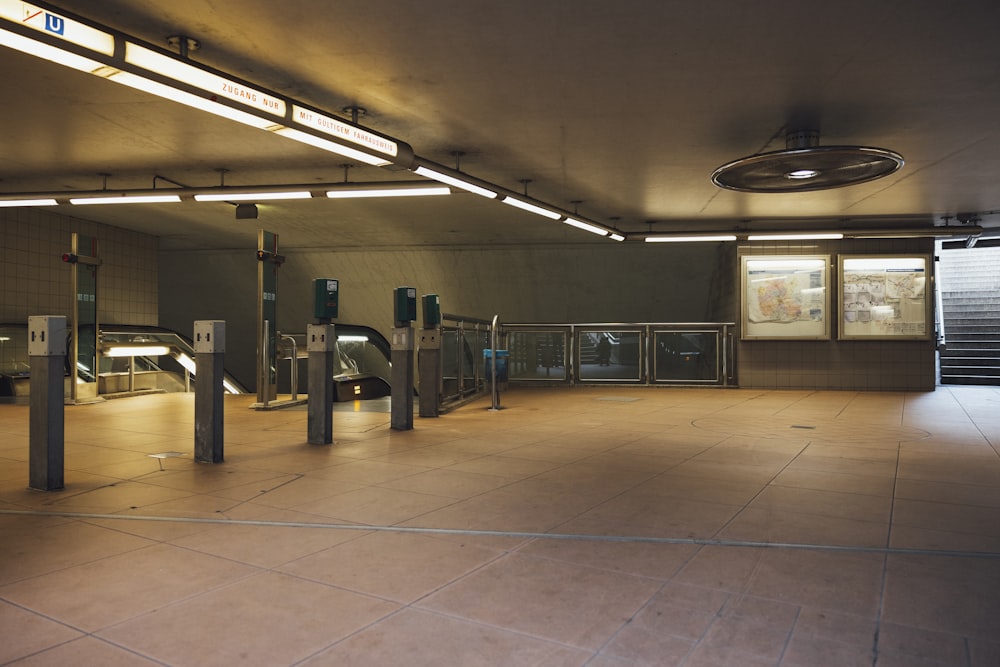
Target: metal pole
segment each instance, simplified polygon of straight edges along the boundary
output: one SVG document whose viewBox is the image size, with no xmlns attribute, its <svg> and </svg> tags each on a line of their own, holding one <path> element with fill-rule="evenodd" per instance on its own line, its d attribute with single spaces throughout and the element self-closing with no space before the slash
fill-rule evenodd
<svg viewBox="0 0 1000 667">
<path fill-rule="evenodd" d="M 492 404 L 491 410 L 496 411 L 501 410 L 497 378 L 497 359 L 498 353 L 497 349 L 498 339 L 498 320 L 499 316 L 497 313 L 492 320 L 491 333 L 491 362 Z"/>
<path fill-rule="evenodd" d="M 63 373 L 65 350 L 66 317 L 60 316 L 31 316 L 28 320 L 29 335 L 28 348 L 30 362 L 29 415 L 29 484 L 31 488 L 48 491 L 64 488 L 64 400 Z M 75 382 L 75 375 L 71 375 L 71 381 Z"/>
<path fill-rule="evenodd" d="M 309 444 L 331 444 L 333 440 L 333 360 L 336 341 L 335 326 L 330 324 L 308 324 L 307 331 L 308 374 L 307 384 L 308 402 L 307 432 Z"/>
<path fill-rule="evenodd" d="M 262 323 L 262 340 L 261 340 L 259 365 L 260 369 L 258 376 L 258 403 L 267 408 L 269 400 L 270 389 L 269 382 L 269 321 L 263 318 Z"/>
</svg>

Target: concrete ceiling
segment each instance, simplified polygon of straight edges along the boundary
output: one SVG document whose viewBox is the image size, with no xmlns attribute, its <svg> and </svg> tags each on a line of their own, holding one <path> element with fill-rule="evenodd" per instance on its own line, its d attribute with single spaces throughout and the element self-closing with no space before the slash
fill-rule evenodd
<svg viewBox="0 0 1000 667">
<path fill-rule="evenodd" d="M 883 226 L 897 220 L 956 225 L 958 214 L 974 213 L 985 227 L 1000 227 L 1000 66 L 994 34 L 1000 18 L 997 0 L 842 0 L 837 2 L 743 1 L 450 0 L 353 2 L 302 0 L 61 0 L 55 7 L 165 48 L 168 35 L 185 35 L 201 42 L 192 59 L 339 116 L 350 105 L 367 109 L 360 123 L 411 144 L 418 155 L 454 167 L 453 151 L 462 151 L 461 170 L 518 192 L 527 178 L 530 196 L 631 232 L 827 226 Z M 0 193 L 100 189 L 105 178 L 112 189 L 153 187 L 155 176 L 198 188 L 219 185 L 221 168 L 227 185 L 338 182 L 344 179 L 343 158 L 0 47 L 5 94 L 1 108 Z M 248 247 L 254 245 L 258 227 L 280 233 L 283 247 L 323 248 L 520 243 L 614 243 L 493 201 L 464 193 L 416 200 L 314 201 L 261 204 L 258 220 L 236 220 L 232 205 L 188 202 L 162 205 L 58 207 L 62 213 L 155 234 L 165 249 Z M 818 128 L 821 145 L 872 145 L 900 152 L 907 163 L 898 173 L 870 183 L 815 193 L 751 194 L 720 190 L 709 181 L 714 168 L 742 156 L 784 148 L 786 130 Z M 353 182 L 417 177 L 359 164 L 347 172 Z"/>
</svg>

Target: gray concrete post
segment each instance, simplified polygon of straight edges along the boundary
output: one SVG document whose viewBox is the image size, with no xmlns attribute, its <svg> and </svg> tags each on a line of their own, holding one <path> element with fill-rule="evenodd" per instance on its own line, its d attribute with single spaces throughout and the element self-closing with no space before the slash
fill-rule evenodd
<svg viewBox="0 0 1000 667">
<path fill-rule="evenodd" d="M 331 444 L 333 440 L 333 363 L 336 341 L 335 326 L 331 324 L 309 324 L 307 328 L 308 380 L 307 388 L 308 398 L 308 444 Z"/>
<path fill-rule="evenodd" d="M 195 460 L 200 462 L 219 463 L 224 462 L 224 422 L 223 393 L 225 338 L 225 322 L 218 320 L 203 320 L 194 322 L 194 347 L 196 362 L 195 407 L 195 441 L 194 446 Z"/>
<path fill-rule="evenodd" d="M 392 328 L 391 353 L 391 428 L 395 430 L 412 430 L 413 424 L 414 346 L 413 328 L 409 326 Z"/>
<path fill-rule="evenodd" d="M 441 384 L 441 332 L 439 327 L 421 329 L 420 336 L 420 344 L 417 356 L 417 360 L 419 375 L 418 385 L 419 389 L 418 412 L 420 417 L 438 417 L 440 412 Z"/>
<path fill-rule="evenodd" d="M 30 359 L 29 404 L 29 484 L 31 488 L 48 491 L 64 488 L 64 365 L 66 346 L 66 318 L 62 316 L 29 316 L 28 321 L 28 351 Z"/>
</svg>

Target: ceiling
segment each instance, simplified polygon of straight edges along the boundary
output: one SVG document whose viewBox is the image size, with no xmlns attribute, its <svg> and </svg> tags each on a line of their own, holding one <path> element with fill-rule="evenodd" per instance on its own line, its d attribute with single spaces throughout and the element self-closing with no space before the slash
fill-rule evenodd
<svg viewBox="0 0 1000 667">
<path fill-rule="evenodd" d="M 902 221 L 954 226 L 971 219 L 992 231 L 1000 230 L 1000 70 L 994 35 L 1000 16 L 997 0 L 798 1 L 582 0 L 450 0 L 349 2 L 302 0 L 59 0 L 54 7 L 165 48 L 168 35 L 183 35 L 200 41 L 191 59 L 349 120 L 351 106 L 363 107 L 359 123 L 412 145 L 415 154 L 559 207 L 627 232 L 882 226 Z M 346 159 L 1 47 L 0 58 L 7 94 L 1 107 L 0 194 L 17 192 L 197 186 L 342 182 Z M 236 220 L 233 205 L 221 203 L 59 207 L 58 212 L 158 235 L 163 249 L 253 247 L 258 227 L 278 232 L 286 249 L 522 243 L 615 243 L 466 192 L 436 199 L 262 202 L 258 220 Z M 902 154 L 906 163 L 897 173 L 869 183 L 818 192 L 753 194 L 721 190 L 709 180 L 715 168 L 736 158 L 784 148 L 786 131 L 818 129 L 820 144 L 884 147 Z M 345 171 L 351 181 L 415 178 L 414 174 L 360 165 Z"/>
</svg>

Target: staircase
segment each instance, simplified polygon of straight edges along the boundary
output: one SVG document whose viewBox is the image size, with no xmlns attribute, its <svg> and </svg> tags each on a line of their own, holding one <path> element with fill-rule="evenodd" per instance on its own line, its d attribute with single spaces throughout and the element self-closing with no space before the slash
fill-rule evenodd
<svg viewBox="0 0 1000 667">
<path fill-rule="evenodd" d="M 1000 247 L 965 249 L 942 249 L 939 253 L 937 277 L 941 298 L 943 327 L 946 342 L 939 353 L 940 384 L 987 385 L 1000 385 Z"/>
</svg>

